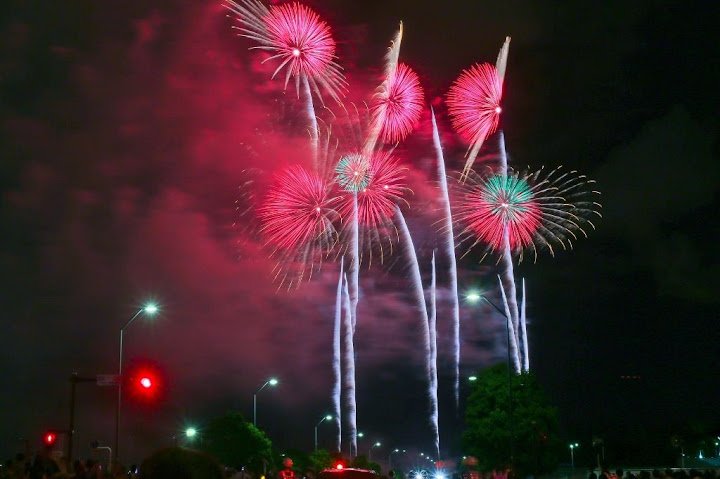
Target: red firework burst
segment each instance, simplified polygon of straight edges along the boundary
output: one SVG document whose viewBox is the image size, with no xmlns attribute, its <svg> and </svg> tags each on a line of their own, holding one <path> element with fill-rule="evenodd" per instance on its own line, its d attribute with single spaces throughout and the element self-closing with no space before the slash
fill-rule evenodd
<svg viewBox="0 0 720 479">
<path fill-rule="evenodd" d="M 273 78 L 286 67 L 285 84 L 286 88 L 290 77 L 294 77 L 298 83 L 301 76 L 306 77 L 318 95 L 320 86 L 332 97 L 339 101 L 339 94 L 345 87 L 346 82 L 339 66 L 335 60 L 336 45 L 328 25 L 313 10 L 299 3 L 285 4 L 268 8 L 257 0 L 225 0 L 224 5 L 235 14 L 241 25 L 241 35 L 256 41 L 261 45 L 254 48 L 268 51 L 272 55 L 265 61 L 275 61 L 279 63 L 273 74 Z"/>
<path fill-rule="evenodd" d="M 369 180 L 366 187 L 357 192 L 358 204 L 358 221 L 360 225 L 372 229 L 381 227 L 391 220 L 397 203 L 402 200 L 403 195 L 406 190 L 404 172 L 397 159 L 387 152 L 378 152 L 369 160 Z M 348 219 L 352 217 L 352 195 L 344 195 L 340 209 L 340 213 L 343 218 Z"/>
<path fill-rule="evenodd" d="M 504 237 L 506 230 L 511 250 L 518 251 L 532 244 L 534 236 L 541 224 L 542 212 L 531 187 L 525 179 L 515 176 L 494 175 L 469 186 L 465 195 L 461 196 L 458 206 L 459 219 L 477 238 L 497 251 L 503 249 Z"/>
<path fill-rule="evenodd" d="M 268 242 L 278 248 L 292 253 L 310 248 L 317 248 L 325 252 L 331 249 L 337 238 L 337 233 L 334 224 L 339 218 L 336 209 L 340 198 L 332 196 L 332 184 L 316 174 L 308 171 L 300 166 L 294 165 L 277 174 L 275 183 L 267 195 L 258 213 L 262 225 L 261 230 L 266 236 Z"/>
<path fill-rule="evenodd" d="M 387 143 L 395 143 L 404 140 L 416 126 L 421 116 L 424 103 L 424 97 L 418 76 L 411 68 L 404 64 L 399 63 L 395 73 L 388 81 L 381 93 L 377 95 L 376 103 L 373 107 L 373 113 L 381 124 L 381 133 L 383 141 Z"/>
<path fill-rule="evenodd" d="M 502 94 L 502 81 L 499 77 L 495 66 L 487 63 L 473 65 L 470 69 L 464 71 L 455 81 L 448 92 L 447 99 L 448 108 L 453 126 L 460 135 L 474 147 L 482 144 L 489 135 L 496 131 L 502 109 L 500 105 Z"/>
</svg>

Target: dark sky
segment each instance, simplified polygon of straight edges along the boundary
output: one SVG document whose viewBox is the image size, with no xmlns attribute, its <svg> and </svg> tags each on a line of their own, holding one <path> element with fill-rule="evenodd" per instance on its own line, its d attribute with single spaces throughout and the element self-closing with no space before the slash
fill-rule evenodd
<svg viewBox="0 0 720 479">
<path fill-rule="evenodd" d="M 286 96 L 247 50 L 250 43 L 234 36 L 218 2 L 163 0 L 153 2 L 37 1 L 7 0 L 0 18 L 0 220 L 3 226 L 0 241 L 0 364 L 4 373 L 0 393 L 0 454 L 7 456 L 21 448 L 20 437 L 37 444 L 44 427 L 66 428 L 70 373 L 110 373 L 116 369 L 118 330 L 148 296 L 157 299 L 164 309 L 158 320 L 137 322 L 128 331 L 125 353 L 129 361 L 148 360 L 157 363 L 167 377 L 163 401 L 150 411 L 127 404 L 124 447 L 133 460 L 170 441 L 176 430 L 235 407 L 250 415 L 252 392 L 270 374 L 282 378 L 279 389 L 261 393 L 259 420 L 280 447 L 311 448 L 314 423 L 330 408 L 332 310 L 335 266 L 294 292 L 277 291 L 272 281 L 273 262 L 254 237 L 236 226 L 235 202 L 249 167 L 269 176 L 276 167 L 306 160 L 297 103 L 291 91 Z M 718 143 L 718 7 L 711 2 L 648 1 L 554 2 L 315 0 L 309 3 L 332 24 L 355 99 L 370 93 L 386 47 L 400 19 L 406 27 L 401 58 L 419 72 L 429 100 L 443 94 L 460 71 L 477 61 L 493 61 L 506 34 L 512 36 L 502 122 L 513 166 L 566 165 L 596 178 L 603 193 L 604 217 L 597 232 L 570 251 L 518 268 L 528 282 L 532 366 L 560 409 L 565 437 L 587 443 L 593 434 L 632 438 L 658 429 L 679 430 L 692 423 L 720 429 L 718 363 L 719 188 Z M 398 447 L 429 448 L 419 337 L 405 272 L 397 266 L 363 273 L 357 341 L 359 428 L 371 436 Z M 433 205 L 433 159 L 426 115 L 423 125 L 401 150 L 415 189 L 408 215 L 423 261 L 429 263 L 435 230 L 422 211 Z M 503 323 L 489 309 L 463 310 L 463 371 L 469 372 L 503 360 Z M 77 441 L 84 456 L 90 440 L 112 441 L 113 391 L 84 384 L 78 398 Z M 441 304 L 441 427 L 444 444 L 454 444 L 459 432 L 449 402 L 447 307 Z M 470 259 L 462 262 L 461 288 L 477 285 L 493 290 L 493 264 L 479 266 Z M 441 104 L 438 109 L 451 167 L 461 166 L 463 149 L 455 140 Z M 619 380 L 627 374 L 643 377 L 636 385 Z M 496 142 L 491 138 L 486 149 L 492 156 Z M 320 438 L 330 442 L 329 427 Z"/>
</svg>

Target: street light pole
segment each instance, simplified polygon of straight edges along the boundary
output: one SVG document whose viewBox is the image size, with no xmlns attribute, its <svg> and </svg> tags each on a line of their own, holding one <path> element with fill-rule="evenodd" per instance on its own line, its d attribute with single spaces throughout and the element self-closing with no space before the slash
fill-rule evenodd
<svg viewBox="0 0 720 479">
<path fill-rule="evenodd" d="M 274 386 L 278 384 L 278 379 L 274 378 L 270 378 L 266 381 L 257 389 L 253 395 L 253 423 L 257 428 L 257 394 L 264 389 L 267 385 Z"/>
<path fill-rule="evenodd" d="M 318 449 L 318 428 L 323 422 L 327 420 L 330 420 L 334 417 L 331 415 L 326 415 L 315 425 L 314 430 L 314 450 L 317 451 Z"/>
<path fill-rule="evenodd" d="M 569 445 L 571 456 L 571 467 L 574 471 L 575 466 L 574 459 L 574 449 L 580 446 L 579 445 L 578 443 L 572 443 Z"/>
<path fill-rule="evenodd" d="M 376 442 L 369 448 L 368 453 L 368 462 L 371 462 L 371 457 L 372 449 L 376 447 L 380 447 L 381 445 L 381 443 L 380 442 Z"/>
<path fill-rule="evenodd" d="M 388 458 L 388 463 L 389 469 L 392 469 L 392 455 L 395 453 L 401 452 L 401 450 L 397 448 L 396 448 L 389 453 Z M 402 451 L 403 453 L 407 451 L 404 448 Z"/>
</svg>

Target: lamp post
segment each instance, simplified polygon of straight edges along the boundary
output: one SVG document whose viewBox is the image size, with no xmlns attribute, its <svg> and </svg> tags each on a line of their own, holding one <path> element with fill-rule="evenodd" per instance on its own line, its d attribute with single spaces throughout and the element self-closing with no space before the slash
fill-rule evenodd
<svg viewBox="0 0 720 479">
<path fill-rule="evenodd" d="M 388 456 L 388 461 L 389 469 L 392 469 L 392 457 L 394 453 L 398 453 L 401 452 L 405 453 L 406 451 L 405 449 L 401 450 L 398 448 L 396 448 L 391 451 Z"/>
<path fill-rule="evenodd" d="M 571 457 L 571 468 L 573 469 L 575 468 L 574 457 L 574 449 L 579 447 L 579 444 L 577 443 L 570 443 L 569 446 Z"/>
<path fill-rule="evenodd" d="M 372 458 L 372 456 L 371 456 L 373 448 L 382 446 L 380 442 L 376 442 L 369 448 L 368 453 L 368 462 L 371 462 Z"/>
<path fill-rule="evenodd" d="M 271 377 L 266 381 L 257 389 L 253 395 L 253 422 L 254 426 L 257 426 L 257 394 L 261 391 L 268 385 L 275 387 L 278 383 L 278 379 Z"/>
<path fill-rule="evenodd" d="M 323 416 L 321 420 L 315 425 L 314 430 L 314 450 L 317 451 L 318 449 L 318 428 L 324 421 L 329 420 L 327 421 L 332 420 L 333 416 L 328 414 L 328 415 Z"/>
<path fill-rule="evenodd" d="M 484 301 L 491 306 L 506 319 L 507 354 L 508 384 L 508 408 L 510 445 L 510 463 L 511 469 L 514 469 L 514 429 L 513 406 L 512 379 L 510 344 L 510 318 L 507 317 L 506 313 L 484 295 L 477 291 L 469 291 L 465 296 L 466 300 L 472 304 L 474 304 L 480 301 Z M 478 380 L 476 376 L 472 376 L 467 379 L 473 382 Z"/>
<path fill-rule="evenodd" d="M 157 305 L 153 303 L 147 303 L 134 314 L 120 330 L 119 339 L 119 358 L 118 377 L 117 392 L 115 430 L 115 435 L 114 450 L 115 460 L 119 462 L 119 439 L 120 417 L 122 398 L 122 385 L 123 381 L 122 377 L 123 363 L 123 340 L 125 331 L 133 322 L 136 318 L 142 314 L 149 316 L 152 316 L 157 313 L 159 309 Z"/>
</svg>

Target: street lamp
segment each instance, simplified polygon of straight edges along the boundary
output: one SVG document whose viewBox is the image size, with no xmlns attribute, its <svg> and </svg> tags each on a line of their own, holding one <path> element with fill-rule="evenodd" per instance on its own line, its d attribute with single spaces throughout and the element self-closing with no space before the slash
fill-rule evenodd
<svg viewBox="0 0 720 479">
<path fill-rule="evenodd" d="M 399 448 L 395 448 L 389 453 L 388 457 L 388 461 L 389 469 L 392 469 L 392 456 L 394 453 L 398 453 L 401 452 L 405 453 L 406 451 L 405 449 L 401 450 Z"/>
<path fill-rule="evenodd" d="M 197 435 L 197 430 L 193 427 L 188 427 L 185 431 L 185 437 L 191 440 Z"/>
<path fill-rule="evenodd" d="M 468 381 L 473 382 L 477 381 L 477 376 L 473 375 L 468 377 Z"/>
<path fill-rule="evenodd" d="M 491 306 L 506 319 L 507 354 L 508 384 L 508 394 L 509 398 L 508 405 L 508 416 L 510 424 L 509 430 L 510 440 L 510 458 L 511 470 L 514 465 L 514 431 L 513 408 L 512 381 L 511 363 L 510 342 L 510 320 L 504 311 L 491 301 L 480 291 L 474 290 L 470 290 L 465 295 L 466 300 L 471 304 L 475 304 L 481 301 L 484 301 Z M 477 376 L 471 376 L 468 381 L 477 381 Z"/>
<path fill-rule="evenodd" d="M 261 391 L 268 385 L 275 387 L 278 383 L 278 379 L 271 377 L 266 381 L 257 389 L 253 395 L 253 422 L 254 426 L 257 426 L 257 394 Z"/>
<path fill-rule="evenodd" d="M 380 442 L 376 442 L 369 448 L 368 453 L 368 462 L 371 462 L 371 456 L 373 448 L 382 446 Z"/>
<path fill-rule="evenodd" d="M 125 330 L 131 325 L 136 318 L 142 314 L 148 316 L 152 316 L 159 311 L 159 307 L 154 302 L 149 302 L 139 309 L 127 322 L 120 330 L 119 341 L 119 361 L 118 376 L 117 393 L 116 410 L 115 433 L 114 451 L 115 455 L 115 460 L 119 462 L 119 440 L 120 416 L 122 397 L 122 383 L 123 355 L 123 339 Z"/>
<path fill-rule="evenodd" d="M 571 457 L 571 468 L 573 469 L 575 468 L 574 457 L 574 449 L 579 447 L 579 444 L 577 443 L 570 443 L 569 446 Z"/>
<path fill-rule="evenodd" d="M 318 449 L 318 428 L 324 421 L 329 420 L 327 421 L 332 420 L 333 416 L 328 414 L 328 415 L 323 416 L 321 420 L 315 425 L 314 430 L 314 450 L 317 451 Z"/>
</svg>

